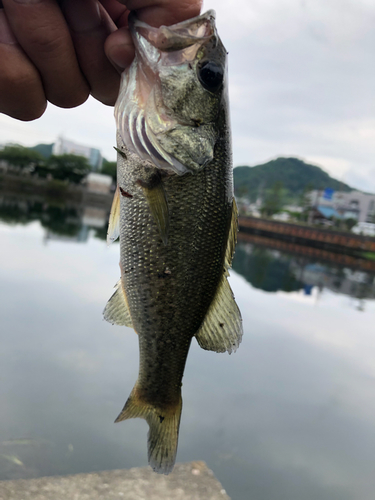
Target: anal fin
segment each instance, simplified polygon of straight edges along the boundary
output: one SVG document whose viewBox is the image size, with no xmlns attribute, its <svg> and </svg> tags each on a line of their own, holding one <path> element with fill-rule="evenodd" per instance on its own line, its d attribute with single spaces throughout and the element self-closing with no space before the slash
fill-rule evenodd
<svg viewBox="0 0 375 500">
<path fill-rule="evenodd" d="M 241 314 L 234 298 L 233 293 L 225 275 L 223 274 L 219 287 L 202 324 L 195 336 L 200 346 L 204 349 L 219 352 L 223 352 L 228 351 L 229 354 L 236 351 L 242 339 L 243 332 Z"/>
<path fill-rule="evenodd" d="M 103 312 L 104 318 L 107 321 L 112 324 L 123 325 L 128 327 L 133 328 L 132 320 L 128 306 L 126 296 L 122 286 L 121 278 L 116 285 L 116 289 L 115 291 L 108 301 L 105 308 Z"/>
<path fill-rule="evenodd" d="M 230 353 L 235 352 L 241 341 L 243 333 L 241 313 L 235 301 L 233 293 L 227 279 L 229 275 L 228 270 L 231 266 L 237 238 L 238 224 L 238 214 L 235 200 L 233 197 L 231 224 L 228 236 L 224 265 L 224 271 L 215 296 L 211 304 L 204 320 L 200 328 L 195 336 L 199 344 L 203 349 L 210 350 L 217 352 L 223 352 L 227 351 Z"/>
</svg>

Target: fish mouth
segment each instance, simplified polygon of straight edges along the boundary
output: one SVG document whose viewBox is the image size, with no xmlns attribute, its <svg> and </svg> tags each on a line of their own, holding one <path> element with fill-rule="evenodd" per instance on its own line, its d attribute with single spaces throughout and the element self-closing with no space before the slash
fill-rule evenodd
<svg viewBox="0 0 375 500">
<path fill-rule="evenodd" d="M 140 59 L 149 64 L 155 63 L 155 56 L 158 55 L 158 62 L 163 55 L 163 59 L 168 59 L 165 55 L 172 52 L 178 53 L 182 63 L 193 60 L 199 47 L 208 40 L 216 35 L 215 19 L 216 15 L 214 10 L 210 10 L 205 13 L 194 18 L 169 26 L 162 26 L 158 28 L 153 27 L 139 20 L 134 11 L 129 14 L 129 28 L 131 32 L 135 46 L 136 54 Z M 173 64 L 178 64 L 176 57 L 172 57 Z M 195 50 L 187 50 L 192 48 L 193 46 Z"/>
<path fill-rule="evenodd" d="M 218 39 L 215 23 L 215 13 L 212 9 L 199 16 L 170 26 L 153 27 L 139 20 L 134 12 L 130 13 L 128 23 L 135 49 L 135 57 L 136 65 L 132 65 L 124 74 L 123 83 L 115 109 L 115 114 L 118 128 L 125 144 L 131 152 L 136 153 L 142 160 L 149 160 L 159 169 L 180 175 L 194 171 L 194 169 L 180 162 L 173 154 L 168 152 L 161 144 L 148 122 L 146 105 L 153 103 L 153 109 L 158 109 L 159 123 L 164 132 L 183 126 L 200 128 L 196 121 L 177 120 L 172 117 L 166 108 L 162 109 L 155 102 L 155 94 L 153 89 L 158 79 L 161 67 L 180 65 L 194 61 L 197 53 L 201 46 L 209 41 L 214 42 Z M 209 159 L 204 159 L 205 164 Z"/>
</svg>

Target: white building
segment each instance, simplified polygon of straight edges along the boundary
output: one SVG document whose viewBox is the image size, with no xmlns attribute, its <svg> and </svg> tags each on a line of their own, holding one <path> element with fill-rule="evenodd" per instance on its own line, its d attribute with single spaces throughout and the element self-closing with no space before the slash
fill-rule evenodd
<svg viewBox="0 0 375 500">
<path fill-rule="evenodd" d="M 94 171 L 97 171 L 101 169 L 103 159 L 99 149 L 93 148 L 75 143 L 75 142 L 66 140 L 66 139 L 60 136 L 54 144 L 52 150 L 52 154 L 58 156 L 66 154 L 73 154 L 83 156 L 88 159 L 89 163 Z"/>
<path fill-rule="evenodd" d="M 357 234 L 361 234 L 367 236 L 375 237 L 375 224 L 373 223 L 359 222 L 352 228 L 352 232 L 356 233 Z"/>
<path fill-rule="evenodd" d="M 311 204 L 315 207 L 327 207 L 332 208 L 338 212 L 340 216 L 346 219 L 351 218 L 355 219 L 359 222 L 371 222 L 375 221 L 375 194 L 367 194 L 359 191 L 343 192 L 328 190 L 313 190 L 310 195 Z"/>
<path fill-rule="evenodd" d="M 111 176 L 101 174 L 97 173 L 89 173 L 83 181 L 87 187 L 88 192 L 106 194 L 110 193 L 111 188 L 113 181 Z"/>
</svg>

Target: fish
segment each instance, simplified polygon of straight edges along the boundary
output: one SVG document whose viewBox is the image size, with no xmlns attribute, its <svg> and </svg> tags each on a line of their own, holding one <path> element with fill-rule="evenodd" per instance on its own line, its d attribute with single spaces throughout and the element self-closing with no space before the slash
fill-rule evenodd
<svg viewBox="0 0 375 500">
<path fill-rule="evenodd" d="M 121 277 L 104 310 L 104 318 L 111 323 L 134 328 L 139 340 L 139 372 L 137 381 L 116 422 L 138 417 L 146 420 L 149 426 L 148 439 L 148 461 L 154 472 L 168 475 L 173 469 L 176 457 L 182 405 L 181 388 L 185 365 L 193 336 L 203 349 L 219 352 L 234 352 L 242 340 L 242 318 L 227 279 L 234 252 L 237 232 L 237 210 L 233 193 L 232 157 L 228 99 L 227 66 L 227 52 L 216 30 L 214 11 L 210 10 L 202 15 L 171 26 L 152 27 L 141 21 L 132 12 L 129 17 L 129 27 L 135 47 L 135 60 L 122 76 L 119 95 L 115 107 L 117 131 L 117 185 L 110 216 L 107 240 L 109 244 L 119 237 Z"/>
</svg>

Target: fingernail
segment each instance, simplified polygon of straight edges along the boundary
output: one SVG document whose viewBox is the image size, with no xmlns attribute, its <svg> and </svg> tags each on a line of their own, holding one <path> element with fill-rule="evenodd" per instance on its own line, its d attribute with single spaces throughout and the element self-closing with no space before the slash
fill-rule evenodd
<svg viewBox="0 0 375 500">
<path fill-rule="evenodd" d="M 11 29 L 5 14 L 4 10 L 0 10 L 0 43 L 7 44 L 16 44 L 18 43 Z"/>
<path fill-rule="evenodd" d="M 74 31 L 81 32 L 89 31 L 101 25 L 101 21 L 100 8 L 97 0 L 66 0 L 64 3 L 64 13 L 70 28 Z"/>
</svg>

